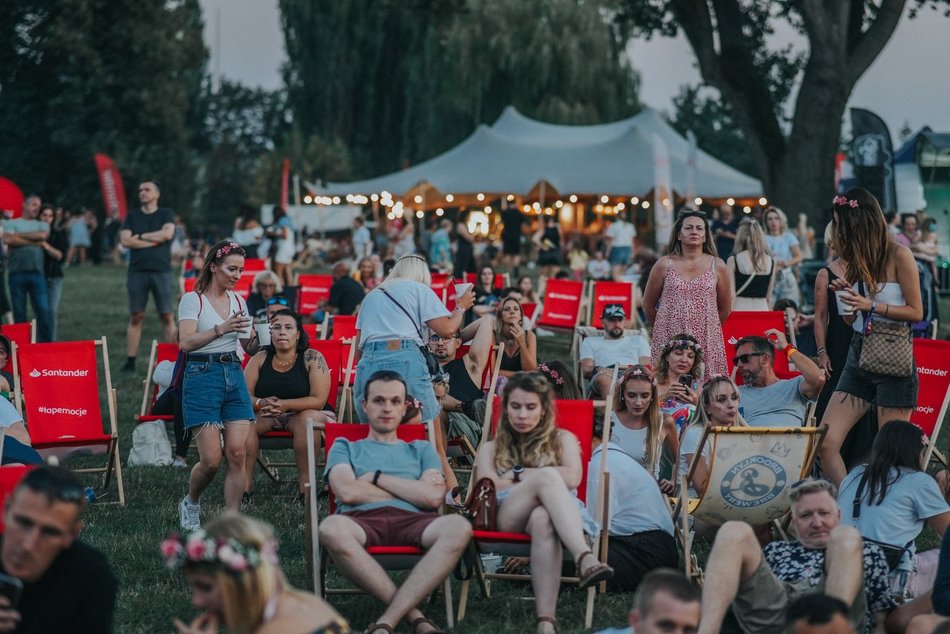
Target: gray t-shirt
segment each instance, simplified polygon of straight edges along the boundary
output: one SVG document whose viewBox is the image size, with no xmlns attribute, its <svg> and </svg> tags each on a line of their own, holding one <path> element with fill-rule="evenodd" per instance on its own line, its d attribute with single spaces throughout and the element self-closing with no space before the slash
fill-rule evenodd
<svg viewBox="0 0 950 634">
<path fill-rule="evenodd" d="M 417 481 L 425 471 L 434 469 L 442 473 L 441 462 L 432 446 L 426 441 L 415 441 L 408 443 L 400 440 L 393 443 L 389 443 L 366 439 L 354 442 L 342 438 L 335 441 L 328 455 L 324 475 L 325 480 L 334 467 L 341 464 L 350 464 L 357 478 L 364 474 L 380 469 L 387 475 Z M 429 511 L 433 509 L 421 509 L 403 499 L 393 499 L 354 505 L 338 503 L 337 512 L 341 513 L 391 506 L 414 512 Z"/>
<path fill-rule="evenodd" d="M 812 401 L 801 393 L 804 376 L 798 376 L 792 379 L 780 380 L 773 384 L 765 387 L 756 387 L 745 385 L 737 387 L 743 411 L 743 417 L 749 426 L 758 427 L 794 427 L 803 425 L 808 405 Z"/>
<path fill-rule="evenodd" d="M 35 245 L 15 246 L 8 246 L 9 255 L 7 267 L 9 272 L 24 273 L 44 273 L 44 252 L 40 244 Z M 48 224 L 39 220 L 33 220 L 22 218 L 17 218 L 7 222 L 4 228 L 5 232 L 13 234 L 29 233 L 43 231 L 49 232 L 50 228 Z"/>
</svg>

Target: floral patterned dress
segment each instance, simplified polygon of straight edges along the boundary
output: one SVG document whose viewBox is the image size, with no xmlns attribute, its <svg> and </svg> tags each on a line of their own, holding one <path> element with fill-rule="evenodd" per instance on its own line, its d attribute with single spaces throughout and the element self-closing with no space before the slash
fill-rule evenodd
<svg viewBox="0 0 950 634">
<path fill-rule="evenodd" d="M 677 334 L 686 333 L 695 336 L 703 350 L 704 368 L 704 382 L 712 377 L 727 374 L 725 349 L 717 302 L 717 278 L 715 268 L 716 258 L 712 258 L 708 269 L 694 280 L 686 280 L 676 273 L 672 260 L 668 258 L 667 272 L 657 309 L 652 338 L 652 362 L 656 367 L 662 347 Z"/>
</svg>

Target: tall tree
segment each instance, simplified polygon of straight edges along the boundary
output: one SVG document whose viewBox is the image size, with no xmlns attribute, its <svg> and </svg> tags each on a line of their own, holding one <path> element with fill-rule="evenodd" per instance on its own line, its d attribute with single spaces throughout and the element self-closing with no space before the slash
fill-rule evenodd
<svg viewBox="0 0 950 634">
<path fill-rule="evenodd" d="M 630 35 L 672 35 L 682 30 L 694 51 L 704 82 L 718 90 L 742 131 L 768 197 L 776 203 L 818 217 L 819 210 L 827 208 L 833 193 L 834 158 L 838 147 L 844 110 L 855 84 L 882 51 L 901 18 L 908 0 L 836 0 L 828 3 L 811 0 L 776 0 L 768 3 L 751 0 L 617 0 L 617 22 Z M 782 19 L 806 37 L 808 52 L 797 52 L 791 47 L 769 48 L 767 40 Z M 784 115 L 791 86 L 797 83 L 798 91 L 788 121 Z M 948 5 L 947 0 L 912 0 L 914 7 Z"/>
<path fill-rule="evenodd" d="M 728 102 L 719 99 L 717 95 L 711 95 L 700 86 L 684 86 L 673 99 L 674 116 L 670 123 L 681 133 L 685 135 L 689 130 L 695 134 L 698 147 L 735 168 L 748 174 L 758 174 L 758 168 L 749 154 L 746 142 L 742 132 L 735 120 Z"/>
<path fill-rule="evenodd" d="M 312 2 L 308 0 L 279 0 L 288 58 L 285 74 L 290 105 L 304 138 L 316 134 L 329 144 L 339 143 L 351 151 L 354 177 L 374 175 L 428 158 L 462 141 L 478 124 L 493 121 L 509 103 L 527 114 L 559 123 L 598 123 L 631 114 L 636 108 L 636 77 L 626 64 L 619 33 L 604 19 L 601 0 L 351 0 L 347 2 Z"/>
<path fill-rule="evenodd" d="M 163 201 L 186 213 L 195 202 L 195 156 L 202 143 L 201 112 L 207 53 L 202 40 L 201 10 L 197 0 L 167 0 L 162 2 L 131 0 L 21 0 L 0 6 L 0 136 L 12 151 L 0 153 L 0 173 L 48 198 L 67 204 L 93 204 L 100 199 L 91 155 L 98 150 L 114 156 L 129 186 L 142 177 L 162 180 Z"/>
</svg>

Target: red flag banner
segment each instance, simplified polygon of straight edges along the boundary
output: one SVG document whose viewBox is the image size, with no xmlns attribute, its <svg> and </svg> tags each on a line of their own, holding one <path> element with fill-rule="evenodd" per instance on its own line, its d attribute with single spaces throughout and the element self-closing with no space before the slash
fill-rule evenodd
<svg viewBox="0 0 950 634">
<path fill-rule="evenodd" d="M 94 158 L 99 178 L 100 186 L 103 198 L 104 209 L 112 216 L 121 219 L 125 218 L 127 211 L 127 202 L 121 175 L 113 160 L 105 154 L 95 153 Z"/>
</svg>

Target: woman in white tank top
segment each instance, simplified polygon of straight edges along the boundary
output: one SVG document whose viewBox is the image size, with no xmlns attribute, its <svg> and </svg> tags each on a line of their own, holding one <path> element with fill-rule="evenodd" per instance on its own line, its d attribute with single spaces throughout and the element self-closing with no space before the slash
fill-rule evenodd
<svg viewBox="0 0 950 634">
<path fill-rule="evenodd" d="M 678 447 L 678 435 L 672 417 L 662 415 L 659 408 L 659 400 L 656 383 L 651 372 L 642 365 L 633 365 L 624 373 L 619 382 L 614 399 L 614 411 L 612 418 L 611 440 L 643 466 L 649 473 L 657 474 L 661 455 L 661 447 L 665 447 L 675 463 Z"/>
</svg>

